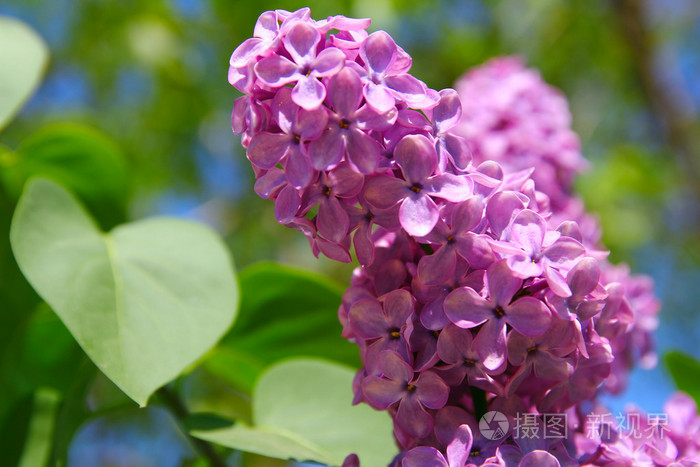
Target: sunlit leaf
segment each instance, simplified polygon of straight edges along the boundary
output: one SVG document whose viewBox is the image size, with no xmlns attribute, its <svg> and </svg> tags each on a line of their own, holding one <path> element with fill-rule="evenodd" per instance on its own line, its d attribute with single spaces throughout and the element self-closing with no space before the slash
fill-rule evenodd
<svg viewBox="0 0 700 467">
<path fill-rule="evenodd" d="M 12 248 L 21 270 L 35 289 L 52 307 L 88 355 L 109 378 L 137 403 L 144 405 L 155 390 L 175 377 L 213 346 L 230 325 L 235 315 L 238 296 L 230 256 L 219 238 L 205 226 L 181 220 L 164 218 L 142 221 L 118 227 L 108 234 L 100 232 L 78 202 L 60 186 L 46 179 L 34 179 L 29 182 L 16 210 L 11 231 Z"/>
<path fill-rule="evenodd" d="M 347 455 L 354 452 L 360 457 L 361 465 L 371 467 L 387 465 L 396 453 L 392 432 L 391 420 L 386 412 L 376 411 L 364 404 L 353 406 L 352 383 L 355 371 L 347 367 L 321 359 L 295 358 L 275 364 L 263 373 L 255 387 L 253 397 L 253 424 L 248 426 L 240 421 L 230 426 L 207 426 L 203 423 L 190 424 L 190 431 L 194 436 L 226 446 L 282 459 L 309 460 L 339 466 Z"/>
<path fill-rule="evenodd" d="M 33 93 L 39 84 L 49 57 L 48 47 L 43 40 L 34 30 L 24 23 L 16 19 L 0 15 L 0 61 L 3 65 L 0 69 L 0 129 L 6 126 Z"/>
</svg>

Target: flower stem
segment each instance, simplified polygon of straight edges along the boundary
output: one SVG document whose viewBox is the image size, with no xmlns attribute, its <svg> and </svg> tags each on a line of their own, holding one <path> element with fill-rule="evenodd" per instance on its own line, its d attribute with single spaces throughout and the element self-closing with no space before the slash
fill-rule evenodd
<svg viewBox="0 0 700 467">
<path fill-rule="evenodd" d="M 181 425 L 184 420 L 190 413 L 184 403 L 177 394 L 177 393 L 166 386 L 164 386 L 157 391 L 157 394 L 160 398 L 170 410 L 173 415 L 177 418 Z M 193 437 L 183 427 L 183 430 L 191 442 L 203 457 L 208 461 L 210 466 L 215 467 L 226 467 L 226 462 L 219 455 L 211 444 L 203 440 Z"/>
<path fill-rule="evenodd" d="M 471 386 L 470 388 L 474 406 L 475 418 L 478 422 L 485 413 L 486 413 L 487 407 L 486 395 L 485 391 L 477 387 Z"/>
</svg>

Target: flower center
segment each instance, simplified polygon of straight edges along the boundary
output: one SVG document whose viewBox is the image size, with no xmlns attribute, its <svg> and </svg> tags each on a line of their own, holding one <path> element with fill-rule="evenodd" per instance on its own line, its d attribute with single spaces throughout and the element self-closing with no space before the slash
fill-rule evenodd
<svg viewBox="0 0 700 467">
<path fill-rule="evenodd" d="M 471 367 L 475 365 L 476 363 L 476 361 L 472 359 L 466 358 L 464 360 L 464 364 L 467 366 Z"/>
<path fill-rule="evenodd" d="M 412 384 L 408 383 L 406 387 L 406 391 L 410 392 L 414 392 L 416 390 L 416 386 Z"/>
<path fill-rule="evenodd" d="M 299 145 L 300 143 L 301 138 L 300 135 L 294 134 L 293 144 Z"/>
<path fill-rule="evenodd" d="M 495 317 L 499 319 L 504 317 L 505 316 L 505 312 L 501 306 L 499 305 L 493 309 L 493 313 Z"/>
<path fill-rule="evenodd" d="M 527 351 L 528 353 L 532 353 L 536 351 L 537 349 L 537 345 L 535 345 L 527 349 Z"/>
<path fill-rule="evenodd" d="M 453 235 L 451 235 L 446 238 L 448 244 L 454 244 L 455 242 L 455 236 Z"/>
<path fill-rule="evenodd" d="M 421 184 L 417 183 L 414 183 L 409 189 L 415 193 L 420 193 L 422 189 L 423 188 Z"/>
<path fill-rule="evenodd" d="M 331 193 L 331 188 L 327 186 L 322 187 L 322 189 L 323 194 L 327 197 L 330 197 Z"/>
<path fill-rule="evenodd" d="M 392 328 L 388 330 L 388 331 L 390 338 L 390 339 L 395 340 L 400 338 L 400 330 L 397 328 Z"/>
<path fill-rule="evenodd" d="M 342 129 L 348 129 L 350 125 L 350 122 L 346 119 L 342 119 L 338 121 L 338 126 Z"/>
</svg>

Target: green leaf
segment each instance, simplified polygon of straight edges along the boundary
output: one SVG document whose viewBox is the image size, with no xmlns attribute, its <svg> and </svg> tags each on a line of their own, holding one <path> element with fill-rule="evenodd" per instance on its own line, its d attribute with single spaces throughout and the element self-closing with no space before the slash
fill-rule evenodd
<svg viewBox="0 0 700 467">
<path fill-rule="evenodd" d="M 323 276 L 275 263 L 266 262 L 253 265 L 243 270 L 239 275 L 242 294 L 241 305 L 236 323 L 205 364 L 209 370 L 243 390 L 250 391 L 255 379 L 266 366 L 283 358 L 294 356 L 316 356 L 338 361 L 356 367 L 360 365 L 357 346 L 348 342 L 340 336 L 342 329 L 337 317 L 337 309 L 341 302 L 342 288 Z"/>
<path fill-rule="evenodd" d="M 386 466 L 396 453 L 392 432 L 392 424 L 387 412 L 376 411 L 364 404 L 353 406 L 352 384 L 355 372 L 345 366 L 315 358 L 294 358 L 275 364 L 263 373 L 255 386 L 253 397 L 253 424 L 249 425 L 239 422 L 231 426 L 206 429 L 202 425 L 190 424 L 190 431 L 193 436 L 233 448 L 278 458 L 320 462 L 331 465 L 340 465 L 347 455 L 354 452 L 359 456 L 362 465 L 367 467 Z"/>
<path fill-rule="evenodd" d="M 10 235 L 13 251 L 21 270 L 35 289 L 54 310 L 91 359 L 121 389 L 137 403 L 144 405 L 155 390 L 175 377 L 212 347 L 231 324 L 236 312 L 238 294 L 229 254 L 218 236 L 204 226 L 183 220 L 162 218 L 137 222 L 118 227 L 108 234 L 100 232 L 82 207 L 65 189 L 47 179 L 34 179 L 29 182 L 15 212 Z"/>
<path fill-rule="evenodd" d="M 0 149 L 0 172 L 4 186 L 14 199 L 18 199 L 26 182 L 32 176 L 40 176 L 52 179 L 65 187 L 79 198 L 97 218 L 101 225 L 108 228 L 124 221 L 125 217 L 129 185 L 125 155 L 115 142 L 99 131 L 87 126 L 63 123 L 50 125 L 40 130 L 23 140 L 15 152 Z"/>
<path fill-rule="evenodd" d="M 16 19 L 0 15 L 0 36 L 3 40 L 0 44 L 0 61 L 3 65 L 0 71 L 0 129 L 6 126 L 33 93 L 38 86 L 47 64 L 49 56 L 48 48 L 44 41 L 31 27 Z"/>
<path fill-rule="evenodd" d="M 692 357 L 677 351 L 669 351 L 664 357 L 666 366 L 669 370 L 678 389 L 690 395 L 700 407 L 700 386 L 698 383 L 700 380 L 700 362 Z"/>
</svg>

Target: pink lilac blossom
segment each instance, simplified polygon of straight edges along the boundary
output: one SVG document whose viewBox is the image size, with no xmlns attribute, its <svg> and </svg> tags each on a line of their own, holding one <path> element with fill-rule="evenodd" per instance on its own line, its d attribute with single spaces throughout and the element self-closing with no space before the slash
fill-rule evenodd
<svg viewBox="0 0 700 467">
<path fill-rule="evenodd" d="M 651 337 L 658 307 L 650 281 L 606 262 L 598 227 L 571 193 L 571 179 L 585 166 L 563 97 L 513 59 L 500 59 L 468 75 L 459 87 L 463 105 L 456 90 L 434 91 L 410 74 L 411 58 L 384 30 L 367 34 L 368 21 L 337 16 L 315 22 L 306 8 L 291 13 L 280 10 L 262 13 L 252 37 L 235 49 L 230 61 L 229 82 L 245 95 L 235 100 L 231 122 L 234 132 L 240 135 L 256 177 L 255 192 L 274 202 L 277 221 L 307 236 L 313 253 L 350 263 L 352 245 L 359 263 L 337 313 L 345 337 L 357 344 L 363 364 L 354 381 L 355 403 L 364 402 L 391 415 L 400 452 L 392 465 L 462 467 L 466 465 L 577 465 L 584 457 L 571 440 L 539 444 L 517 442 L 512 432 L 497 440 L 486 439 L 476 421 L 487 410 L 499 410 L 507 415 L 576 412 L 603 391 L 620 391 L 630 368 L 639 362 L 654 363 Z M 603 459 L 634 449 L 600 440 L 593 450 Z M 669 459 L 674 454 L 661 445 L 653 445 Z M 348 456 L 344 465 L 358 465 L 357 456 Z"/>
</svg>

